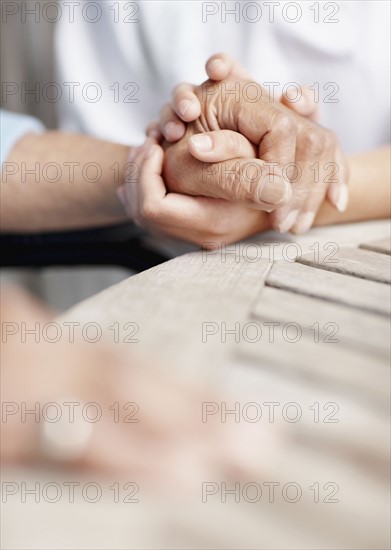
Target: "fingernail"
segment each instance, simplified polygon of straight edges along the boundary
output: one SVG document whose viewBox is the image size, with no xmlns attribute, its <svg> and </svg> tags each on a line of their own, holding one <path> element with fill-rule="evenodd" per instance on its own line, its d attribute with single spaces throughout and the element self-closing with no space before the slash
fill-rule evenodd
<svg viewBox="0 0 391 550">
<path fill-rule="evenodd" d="M 225 72 L 229 69 L 226 63 L 220 59 L 216 59 L 214 60 L 208 64 L 208 67 L 209 71 L 216 72 Z"/>
<path fill-rule="evenodd" d="M 347 207 L 349 194 L 348 190 L 348 186 L 346 184 L 342 184 L 339 188 L 337 192 L 337 194 L 336 207 L 339 212 L 345 212 L 345 211 Z"/>
<path fill-rule="evenodd" d="M 179 103 L 178 108 L 179 112 L 182 118 L 186 116 L 190 117 L 196 117 L 198 113 L 197 108 L 191 100 L 183 100 Z"/>
<path fill-rule="evenodd" d="M 288 201 L 292 193 L 291 186 L 290 182 L 282 178 L 275 178 L 271 179 L 269 175 L 261 180 L 259 187 L 259 201 L 269 203 L 272 205 L 278 205 Z"/>
<path fill-rule="evenodd" d="M 299 209 L 292 211 L 288 213 L 284 220 L 279 224 L 278 229 L 279 232 L 284 233 L 288 232 L 292 227 L 296 221 L 297 218 L 299 213 Z"/>
<path fill-rule="evenodd" d="M 209 135 L 202 134 L 198 134 L 191 137 L 191 141 L 196 150 L 200 152 L 208 152 L 212 151 L 213 147 L 213 142 Z"/>
<path fill-rule="evenodd" d="M 293 231 L 298 234 L 307 232 L 312 226 L 315 218 L 315 214 L 312 212 L 308 212 L 299 216 L 296 222 L 293 227 Z"/>
</svg>

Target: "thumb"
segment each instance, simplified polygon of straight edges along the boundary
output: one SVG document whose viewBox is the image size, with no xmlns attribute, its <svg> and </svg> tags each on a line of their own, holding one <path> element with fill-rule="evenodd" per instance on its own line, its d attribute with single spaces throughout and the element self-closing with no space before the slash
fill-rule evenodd
<svg viewBox="0 0 391 550">
<path fill-rule="evenodd" d="M 233 58 L 227 54 L 223 53 L 218 53 L 209 58 L 206 64 L 206 71 L 209 78 L 215 81 L 220 81 L 229 77 L 248 80 L 251 79 L 250 74 Z"/>
</svg>

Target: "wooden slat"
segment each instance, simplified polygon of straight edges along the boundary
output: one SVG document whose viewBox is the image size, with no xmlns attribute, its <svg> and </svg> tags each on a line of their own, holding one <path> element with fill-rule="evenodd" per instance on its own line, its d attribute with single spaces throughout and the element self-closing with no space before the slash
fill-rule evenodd
<svg viewBox="0 0 391 550">
<path fill-rule="evenodd" d="M 22 505 L 16 497 L 2 507 L 3 522 L 7 527 L 2 542 L 6 548 L 53 548 L 63 533 L 72 531 L 63 544 L 68 547 L 155 548 L 275 548 L 352 549 L 389 548 L 389 503 L 384 474 L 388 442 L 386 433 L 389 393 L 389 366 L 385 359 L 388 348 L 386 336 L 387 321 L 377 313 L 386 314 L 389 303 L 387 285 L 302 265 L 285 263 L 287 270 L 278 265 L 272 270 L 269 285 L 258 296 L 269 268 L 268 262 L 223 261 L 218 254 L 203 261 L 201 253 L 188 255 L 131 278 L 81 304 L 62 317 L 68 320 L 98 322 L 107 327 L 114 323 L 138 322 L 140 343 L 135 345 L 135 350 L 155 353 L 156 359 L 183 370 L 192 367 L 198 379 L 204 378 L 204 372 L 217 373 L 221 388 L 229 377 L 229 362 L 235 364 L 237 372 L 231 389 L 236 392 L 247 372 L 251 372 L 249 401 L 314 402 L 335 401 L 340 404 L 340 424 L 302 424 L 286 426 L 282 433 L 282 447 L 273 450 L 273 439 L 278 427 L 274 425 L 251 425 L 263 433 L 270 429 L 272 444 L 263 449 L 257 465 L 262 464 L 262 474 L 252 476 L 257 481 L 299 482 L 304 489 L 303 498 L 295 504 L 278 501 L 271 504 L 265 495 L 258 504 L 216 502 L 216 506 L 201 504 L 198 489 L 193 506 L 179 503 L 173 511 L 168 501 L 150 506 L 144 497 L 129 516 L 129 505 L 105 499 L 92 506 L 78 499 L 69 506 L 62 500 L 55 506 L 44 501 L 37 507 L 32 498 Z M 340 323 L 340 344 L 316 343 L 309 339 L 310 331 L 305 331 L 300 342 L 293 344 L 283 341 L 236 344 L 236 357 L 233 352 L 232 339 L 218 346 L 219 338 L 201 343 L 201 322 L 245 323 L 254 319 L 304 323 L 319 322 L 321 330 L 326 321 Z M 348 246 L 358 246 L 359 227 L 369 240 L 385 235 L 384 221 L 358 225 L 315 230 L 324 240 L 334 238 Z M 340 485 L 339 504 L 315 503 L 309 487 L 316 481 L 321 485 L 331 481 Z M 31 471 L 20 478 L 32 487 L 36 474 Z M 171 529 L 180 540 L 166 540 Z M 24 513 L 25 525 L 20 530 L 20 518 Z M 239 401 L 240 397 L 234 392 L 231 401 Z M 130 354 L 134 346 L 127 345 Z M 193 492 L 186 499 L 193 500 Z"/>
<path fill-rule="evenodd" d="M 281 337 L 275 338 L 274 342 L 270 342 L 266 335 L 261 341 L 253 343 L 242 341 L 238 347 L 238 358 L 245 358 L 252 359 L 255 367 L 262 368 L 278 369 L 283 376 L 287 375 L 297 379 L 301 378 L 316 381 L 321 385 L 326 383 L 332 387 L 337 386 L 370 402 L 372 406 L 377 406 L 383 409 L 388 406 L 390 378 L 389 360 L 385 359 L 375 359 L 370 355 L 335 344 L 317 343 L 307 336 L 303 335 L 301 339 L 295 343 L 288 342 Z"/>
<path fill-rule="evenodd" d="M 370 280 L 390 284 L 391 280 L 391 259 L 387 255 L 361 249 L 344 247 L 340 249 L 330 257 L 330 253 L 326 251 L 321 251 L 318 258 L 313 254 L 307 254 L 298 259 L 298 262 L 307 265 L 326 270 Z"/>
<path fill-rule="evenodd" d="M 39 491 L 49 483 L 59 485 L 63 492 L 62 497 L 55 505 L 42 497 L 38 505 L 29 494 L 23 503 L 19 494 L 11 498 L 1 507 L 2 531 L 2 548 L 9 550 L 25 548 L 40 550 L 58 548 L 76 549 L 85 548 L 112 548 L 125 550 L 204 549 L 219 548 L 223 549 L 245 548 L 249 550 L 290 549 L 337 550 L 344 549 L 355 550 L 388 549 L 387 488 L 360 476 L 354 467 L 344 470 L 342 477 L 337 464 L 321 453 L 308 453 L 307 449 L 299 447 L 287 447 L 276 457 L 275 472 L 242 481 L 242 486 L 247 482 L 259 483 L 264 490 L 259 502 L 234 501 L 234 495 L 228 495 L 224 503 L 218 493 L 205 503 L 201 501 L 199 486 L 198 493 L 187 491 L 186 497 L 174 499 L 170 496 L 149 494 L 140 486 L 139 503 L 130 504 L 123 501 L 122 494 L 118 502 L 113 502 L 113 492 L 106 489 L 114 480 L 93 477 L 94 482 L 102 485 L 105 490 L 101 499 L 93 505 L 80 497 L 71 502 L 65 496 L 64 479 L 55 473 L 45 476 L 37 470 L 5 472 L 4 481 L 34 488 L 37 482 Z M 302 488 L 302 496 L 297 503 L 285 502 L 281 495 L 281 487 L 288 482 L 298 483 Z M 324 482 L 339 483 L 338 503 L 323 504 L 323 499 L 330 491 L 322 491 Z M 74 491 L 77 496 L 91 479 L 73 475 L 71 481 L 79 484 Z M 268 497 L 267 482 L 281 482 L 272 503 Z M 315 481 L 320 484 L 320 502 L 314 502 L 314 494 L 309 488 Z M 224 477 L 228 490 L 236 482 Z M 212 478 L 207 480 L 220 482 L 220 478 Z M 23 515 L 23 529 L 19 522 Z"/>
<path fill-rule="evenodd" d="M 264 287 L 252 306 L 251 316 L 262 321 L 278 321 L 282 325 L 292 322 L 299 324 L 303 331 L 313 335 L 318 328 L 319 338 L 323 340 L 328 338 L 336 325 L 337 331 L 335 336 L 341 344 L 369 351 L 377 356 L 388 356 L 390 349 L 390 321 L 381 316 L 367 312 L 363 312 L 358 315 L 356 310 L 347 306 L 284 290 L 271 287 Z M 313 326 L 318 322 L 318 327 Z"/>
<path fill-rule="evenodd" d="M 229 352 L 231 340 L 223 342 L 221 336 L 222 322 L 229 329 L 245 319 L 252 303 L 263 284 L 271 264 L 264 260 L 249 262 L 245 258 L 229 256 L 223 263 L 220 255 L 206 255 L 198 252 L 184 255 L 144 272 L 108 289 L 71 309 L 59 319 L 83 322 L 94 321 L 100 323 L 108 336 L 114 333 L 107 328 L 118 322 L 121 327 L 130 322 L 137 323 L 139 330 L 137 336 L 139 343 L 131 345 L 133 351 L 150 356 L 153 360 L 199 376 L 221 363 Z M 203 341 L 203 323 L 215 323 L 219 332 Z"/>
<path fill-rule="evenodd" d="M 389 286 L 371 281 L 359 279 L 354 277 L 314 268 L 298 263 L 291 263 L 284 261 L 275 262 L 267 278 L 267 285 L 292 291 L 297 293 L 320 298 L 329 301 L 333 301 L 360 309 L 385 315 L 389 315 L 389 311 L 391 295 Z"/>
<path fill-rule="evenodd" d="M 388 238 L 372 241 L 371 241 L 367 243 L 360 244 L 360 248 L 369 250 L 380 253 L 385 254 L 391 255 L 391 239 L 389 236 Z"/>
<path fill-rule="evenodd" d="M 327 453 L 360 463 L 366 475 L 376 475 L 383 478 L 387 476 L 389 468 L 389 413 L 388 408 L 371 407 L 357 394 L 338 385 L 320 384 L 320 380 L 288 376 L 286 372 L 279 369 L 256 367 L 253 360 L 244 357 L 229 364 L 224 377 L 228 389 L 235 392 L 238 401 L 244 404 L 253 402 L 259 404 L 262 411 L 260 424 L 270 423 L 268 407 L 264 404 L 270 402 L 279 403 L 275 411 L 275 423 L 284 421 L 283 412 L 285 403 L 296 402 L 302 414 L 295 426 L 299 433 L 301 440 L 306 439 L 306 444 L 321 446 Z M 316 410 L 319 416 L 315 418 L 314 403 L 319 404 Z M 293 431 L 293 425 L 289 423 L 288 429 Z"/>
</svg>

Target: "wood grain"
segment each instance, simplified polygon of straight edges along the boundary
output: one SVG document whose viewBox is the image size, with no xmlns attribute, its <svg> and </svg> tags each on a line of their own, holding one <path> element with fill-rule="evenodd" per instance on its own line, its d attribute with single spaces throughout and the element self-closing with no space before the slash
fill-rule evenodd
<svg viewBox="0 0 391 550">
<path fill-rule="evenodd" d="M 391 295 L 389 286 L 371 281 L 359 279 L 351 276 L 313 268 L 299 263 L 291 263 L 283 261 L 279 261 L 274 263 L 266 281 L 267 285 L 292 291 L 297 293 L 320 298 L 324 300 L 331 301 L 354 307 L 360 310 L 364 310 L 388 316 Z"/>
<path fill-rule="evenodd" d="M 47 547 L 53 548 L 61 533 L 72 533 L 63 544 L 73 543 L 79 547 L 103 544 L 117 548 L 263 548 L 364 549 L 389 547 L 389 505 L 386 479 L 389 455 L 389 322 L 389 286 L 378 280 L 378 269 L 367 263 L 375 258 L 363 244 L 354 257 L 344 252 L 339 258 L 342 271 L 321 269 L 319 265 L 279 261 L 271 268 L 264 254 L 256 263 L 244 257 L 197 252 L 184 255 L 108 289 L 67 312 L 60 320 L 99 322 L 108 334 L 113 323 L 137 322 L 140 328 L 138 345 L 123 344 L 129 355 L 135 350 L 179 371 L 193 373 L 194 377 L 227 392 L 227 400 L 299 402 L 306 411 L 314 403 L 337 402 L 340 413 L 338 424 L 314 423 L 310 417 L 296 424 L 254 426 L 260 431 L 270 430 L 272 443 L 276 433 L 282 435 L 275 451 L 272 444 L 263 453 L 271 462 L 262 462 L 263 473 L 257 481 L 297 481 L 306 491 L 298 504 L 262 500 L 256 504 L 238 503 L 209 506 L 197 501 L 171 508 L 169 504 L 153 506 L 143 500 L 135 513 L 129 515 L 128 505 L 102 501 L 93 508 L 80 500 L 68 506 L 36 508 L 32 502 L 23 505 L 8 503 L 1 513 L 7 521 L 6 545 L 19 547 L 45 548 L 41 533 L 45 532 Z M 322 248 L 332 240 L 345 247 L 358 247 L 365 236 L 368 241 L 378 239 L 387 232 L 388 222 L 377 221 L 329 228 L 317 228 L 296 240 L 303 254 L 311 252 L 314 241 Z M 339 483 L 341 499 L 337 505 L 314 502 L 308 487 L 331 481 Z M 303 330 L 299 342 L 289 343 L 277 329 L 274 342 L 269 342 L 265 322 L 298 323 Z M 254 323 L 262 326 L 262 338 L 256 342 L 245 341 L 243 327 Z M 284 237 L 270 233 L 256 238 L 255 242 L 267 252 L 265 242 L 280 239 L 279 257 L 284 257 Z M 202 342 L 202 325 L 206 322 L 216 323 L 219 333 Z M 323 342 L 330 333 L 327 323 L 338 324 L 337 343 Z M 230 333 L 222 340 L 222 323 L 230 330 L 239 323 L 239 341 Z M 165 545 L 165 535 L 171 526 L 180 539 Z M 313 323 L 319 323 L 319 342 L 314 341 Z M 25 513 L 26 529 L 20 531 L 20 516 Z M 35 472 L 30 470 L 27 479 L 33 485 Z M 115 531 L 114 539 L 107 534 Z"/>
<path fill-rule="evenodd" d="M 199 252 L 184 255 L 144 272 L 108 289 L 68 311 L 61 319 L 86 322 L 93 320 L 107 328 L 117 321 L 121 326 L 128 322 L 135 322 L 139 327 L 139 343 L 133 345 L 136 352 L 148 355 L 160 363 L 169 365 L 182 371 L 194 372 L 197 377 L 203 372 L 212 371 L 223 362 L 229 351 L 232 339 L 222 340 L 222 331 L 232 329 L 245 319 L 252 303 L 263 285 L 271 264 L 262 259 L 254 263 L 242 257 L 227 257 L 223 263 L 219 254 L 208 254 Z M 206 330 L 210 332 L 217 331 L 214 335 L 206 335 Z"/>
<path fill-rule="evenodd" d="M 340 249 L 330 257 L 330 253 L 326 251 L 319 251 L 319 257 L 314 258 L 315 254 L 307 254 L 298 259 L 299 263 L 317 268 L 379 282 L 391 284 L 391 258 L 384 254 L 361 249 L 344 247 Z"/>
<path fill-rule="evenodd" d="M 341 344 L 372 353 L 376 356 L 388 357 L 390 348 L 390 321 L 382 316 L 367 312 L 362 312 L 358 315 L 356 309 L 334 302 L 329 302 L 312 297 L 276 288 L 265 286 L 252 305 L 251 316 L 262 321 L 279 321 L 282 325 L 292 322 L 299 324 L 303 331 L 313 336 L 317 333 L 321 339 L 327 339 L 336 330 L 335 336 Z"/>
<path fill-rule="evenodd" d="M 365 243 L 360 244 L 360 248 L 370 250 L 376 252 L 390 255 L 391 253 L 391 239 L 389 236 L 388 238 L 372 241 Z"/>
<path fill-rule="evenodd" d="M 376 475 L 384 479 L 388 476 L 390 435 L 388 408 L 379 407 L 362 394 L 351 390 L 348 386 L 328 383 L 319 383 L 320 379 L 300 376 L 296 373 L 278 368 L 273 368 L 269 365 L 245 356 L 241 356 L 233 361 L 226 370 L 227 387 L 230 391 L 240 395 L 242 403 L 259 403 L 262 410 L 262 416 L 259 424 L 264 427 L 269 421 L 268 409 L 264 403 L 271 402 L 279 404 L 275 410 L 275 421 L 278 425 L 283 419 L 284 405 L 292 402 L 297 403 L 301 414 L 299 423 L 289 424 L 289 431 L 296 430 L 295 434 L 309 446 L 315 445 L 323 448 L 325 452 L 344 460 L 360 461 L 365 475 Z"/>
<path fill-rule="evenodd" d="M 308 378 L 317 381 L 319 385 L 328 384 L 344 387 L 345 391 L 352 392 L 371 402 L 371 406 L 379 406 L 383 408 L 388 405 L 390 377 L 389 361 L 385 358 L 375 358 L 358 350 L 355 351 L 339 344 L 316 342 L 308 336 L 303 334 L 299 341 L 294 343 L 287 341 L 278 331 L 273 342 L 269 341 L 266 331 L 265 336 L 261 341 L 251 343 L 242 341 L 238 350 L 238 356 L 252 358 L 255 367 L 279 369 L 281 376 L 291 376 L 295 378 Z"/>
</svg>

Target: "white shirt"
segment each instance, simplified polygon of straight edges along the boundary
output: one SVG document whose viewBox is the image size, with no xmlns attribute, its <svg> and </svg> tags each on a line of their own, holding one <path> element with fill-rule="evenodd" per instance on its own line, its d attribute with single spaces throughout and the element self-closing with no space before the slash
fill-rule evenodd
<svg viewBox="0 0 391 550">
<path fill-rule="evenodd" d="M 390 62 L 389 43 L 390 2 L 386 1 L 360 0 L 332 2 L 288 1 L 264 2 L 142 1 L 133 2 L 104 0 L 100 2 L 79 2 L 72 17 L 65 7 L 57 30 L 56 44 L 60 84 L 74 82 L 74 98 L 70 101 L 68 83 L 60 103 L 60 117 L 63 129 L 83 131 L 105 139 L 131 144 L 143 142 L 146 124 L 158 116 L 160 108 L 169 98 L 173 87 L 183 80 L 198 84 L 206 79 L 204 65 L 209 56 L 218 52 L 227 52 L 241 62 L 259 83 L 279 82 L 278 93 L 291 82 L 312 86 L 321 106 L 321 124 L 336 131 L 346 153 L 358 152 L 389 143 L 390 96 L 389 71 Z M 271 12 L 274 3 L 274 20 Z"/>
</svg>

